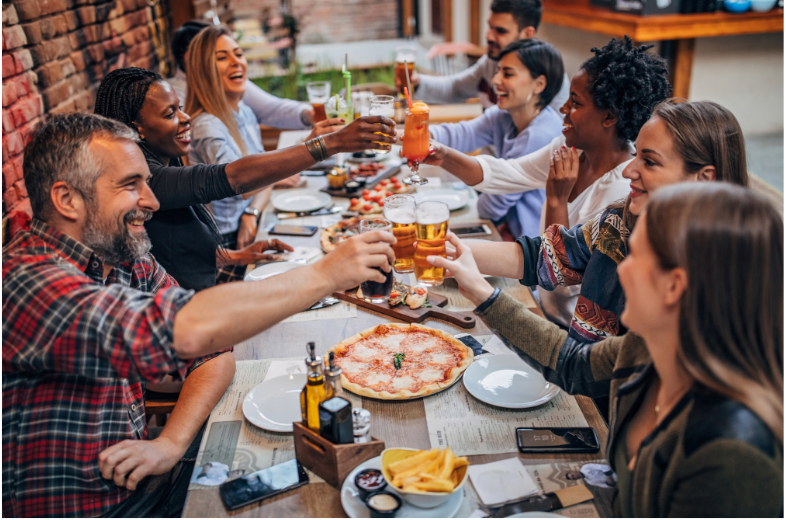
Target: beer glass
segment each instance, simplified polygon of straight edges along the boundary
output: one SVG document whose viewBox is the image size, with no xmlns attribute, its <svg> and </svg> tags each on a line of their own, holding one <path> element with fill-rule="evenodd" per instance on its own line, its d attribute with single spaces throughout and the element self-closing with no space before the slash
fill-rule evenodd
<svg viewBox="0 0 786 520">
<path fill-rule="evenodd" d="M 398 242 L 393 246 L 396 259 L 393 266 L 396 273 L 410 273 L 414 271 L 414 261 L 416 234 L 416 207 L 415 198 L 410 195 L 392 195 L 385 199 L 384 208 L 384 217 L 392 223 L 392 231 Z"/>
<path fill-rule="evenodd" d="M 394 279 L 393 268 L 387 274 L 380 268 L 374 267 L 378 270 L 385 276 L 385 281 L 381 283 L 374 281 L 366 281 L 361 283 L 361 291 L 365 300 L 374 303 L 381 303 L 385 301 L 389 298 L 392 288 Z M 375 231 L 386 231 L 391 232 L 392 228 L 391 222 L 385 219 L 377 217 L 363 219 L 360 224 L 360 234 Z"/>
<path fill-rule="evenodd" d="M 394 119 L 394 98 L 391 96 L 381 95 L 379 96 L 371 96 L 370 101 L 369 116 L 382 116 Z M 374 152 L 381 154 L 389 153 L 391 149 L 389 144 L 378 142 L 376 143 L 385 148 L 375 149 Z M 388 135 L 381 132 L 374 132 L 378 135 Z"/>
<path fill-rule="evenodd" d="M 404 46 L 395 48 L 395 74 L 398 80 L 399 87 L 399 93 L 403 94 L 403 88 L 407 86 L 409 77 L 410 81 L 415 62 L 417 51 L 415 47 L 409 46 Z M 410 96 L 414 97 L 414 93 L 410 91 Z"/>
<path fill-rule="evenodd" d="M 416 205 L 416 232 L 417 244 L 414 256 L 414 269 L 416 278 L 419 283 L 426 286 L 434 286 L 442 284 L 444 277 L 444 268 L 434 266 L 427 261 L 427 256 L 439 256 L 446 257 L 446 251 L 445 244 L 450 212 L 446 203 L 433 201 L 426 201 Z"/>
<path fill-rule="evenodd" d="M 327 81 L 321 81 L 317 82 L 311 82 L 307 84 L 306 88 L 309 100 L 315 112 L 314 121 L 315 123 L 323 121 L 327 119 L 324 105 L 330 96 L 331 84 Z"/>
<path fill-rule="evenodd" d="M 407 110 L 405 120 L 405 127 L 403 139 L 403 154 L 410 164 L 412 175 L 403 180 L 404 183 L 410 185 L 423 185 L 429 182 L 419 176 L 419 164 L 429 155 L 429 140 L 430 136 L 428 128 L 429 114 L 429 108 L 427 104 L 420 102 L 416 102 L 411 108 Z"/>
</svg>

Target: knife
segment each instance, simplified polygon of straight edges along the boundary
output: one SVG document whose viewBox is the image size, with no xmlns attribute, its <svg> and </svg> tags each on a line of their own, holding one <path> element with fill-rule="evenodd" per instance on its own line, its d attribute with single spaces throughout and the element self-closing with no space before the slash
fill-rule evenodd
<svg viewBox="0 0 786 520">
<path fill-rule="evenodd" d="M 336 298 L 330 297 L 326 297 L 309 307 L 306 311 L 315 310 L 331 306 L 340 302 L 340 300 Z"/>
<path fill-rule="evenodd" d="M 276 215 L 279 220 L 283 220 L 293 218 L 311 216 L 315 216 L 330 215 L 342 212 L 342 207 L 332 206 L 331 207 L 322 209 L 312 212 L 297 212 L 279 213 Z"/>
<path fill-rule="evenodd" d="M 535 511 L 540 511 L 545 512 L 560 509 L 594 499 L 594 497 L 590 490 L 583 484 L 582 484 L 558 490 L 552 493 L 534 496 L 527 499 L 500 507 L 493 515 L 494 518 L 502 518 L 521 513 Z"/>
</svg>

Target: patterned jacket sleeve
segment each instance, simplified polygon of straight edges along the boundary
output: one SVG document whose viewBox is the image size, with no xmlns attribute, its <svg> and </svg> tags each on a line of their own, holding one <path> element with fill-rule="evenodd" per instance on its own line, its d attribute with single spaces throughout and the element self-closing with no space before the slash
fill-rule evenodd
<svg viewBox="0 0 786 520">
<path fill-rule="evenodd" d="M 584 273 L 592 253 L 593 230 L 598 228 L 604 217 L 605 212 L 584 224 L 577 225 L 569 229 L 555 224 L 546 229 L 544 236 L 535 239 L 527 237 L 522 237 L 516 240 L 524 251 L 525 261 L 525 272 L 521 283 L 540 286 L 548 290 L 553 290 L 559 286 L 569 286 L 581 284 L 583 279 Z"/>
</svg>

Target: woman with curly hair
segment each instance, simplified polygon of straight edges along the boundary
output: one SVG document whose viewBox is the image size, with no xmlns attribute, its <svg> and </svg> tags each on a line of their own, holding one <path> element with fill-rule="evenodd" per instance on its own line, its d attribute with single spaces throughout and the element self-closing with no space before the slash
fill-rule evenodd
<svg viewBox="0 0 786 520">
<path fill-rule="evenodd" d="M 646 52 L 649 46 L 635 47 L 629 37 L 620 40 L 614 39 L 601 49 L 593 48 L 595 56 L 586 61 L 571 82 L 570 97 L 560 111 L 565 115 L 563 132 L 546 147 L 517 159 L 506 160 L 487 156 L 471 157 L 434 142 L 433 153 L 423 162 L 441 166 L 482 193 L 499 194 L 514 193 L 546 188 L 546 202 L 541 213 L 540 234 L 552 223 L 570 227 L 590 220 L 614 201 L 624 198 L 630 191 L 629 183 L 621 174 L 633 157 L 630 143 L 650 116 L 653 108 L 670 96 L 665 60 Z M 552 291 L 539 293 L 540 302 L 546 314 L 556 322 L 569 327 L 578 298 L 580 286 L 557 287 Z M 503 259 L 513 258 L 518 245 L 508 243 L 513 249 Z"/>
</svg>

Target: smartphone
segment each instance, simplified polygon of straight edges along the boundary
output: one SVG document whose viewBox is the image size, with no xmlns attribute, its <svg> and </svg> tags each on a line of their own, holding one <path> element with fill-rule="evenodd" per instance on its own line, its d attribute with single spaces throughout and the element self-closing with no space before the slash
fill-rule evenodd
<svg viewBox="0 0 786 520">
<path fill-rule="evenodd" d="M 304 236 L 313 236 L 319 228 L 316 226 L 306 226 L 284 225 L 275 225 L 268 234 L 275 235 Z"/>
<path fill-rule="evenodd" d="M 599 443 L 594 429 L 588 427 L 568 428 L 549 428 L 543 427 L 535 428 L 521 427 L 516 429 L 516 436 L 519 451 L 523 453 L 593 453 L 599 451 Z"/>
<path fill-rule="evenodd" d="M 305 470 L 297 460 L 294 459 L 224 483 L 219 486 L 219 493 L 227 509 L 232 510 L 273 496 L 304 485 L 309 483 L 309 479 Z"/>
<path fill-rule="evenodd" d="M 491 235 L 492 233 L 487 225 L 483 224 L 483 225 L 460 227 L 451 227 L 450 230 L 458 236 L 461 237 L 465 237 L 480 236 Z"/>
</svg>

